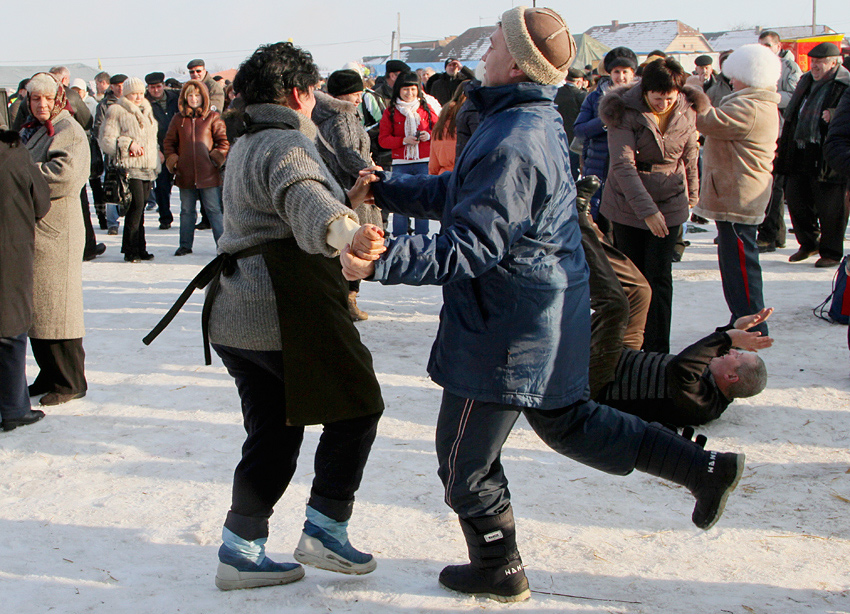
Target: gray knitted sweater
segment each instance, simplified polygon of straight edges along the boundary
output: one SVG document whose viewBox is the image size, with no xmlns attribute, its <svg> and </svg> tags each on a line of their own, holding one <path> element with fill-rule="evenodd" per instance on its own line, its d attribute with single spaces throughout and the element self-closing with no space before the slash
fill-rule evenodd
<svg viewBox="0 0 850 614">
<path fill-rule="evenodd" d="M 310 118 L 284 106 L 273 104 L 249 105 L 245 110 L 255 123 L 284 122 L 296 128 L 291 130 L 270 129 L 240 137 L 229 152 L 223 190 L 224 230 L 218 244 L 219 251 L 232 253 L 277 239 L 295 237 L 299 247 L 308 253 L 336 257 L 339 253 L 326 243 L 328 225 L 343 215 L 358 220 L 353 211 L 344 204 L 344 193 L 322 160 L 314 143 L 316 129 Z M 242 349 L 272 351 L 281 349 L 279 328 L 272 283 L 262 255 L 239 259 L 236 272 L 228 277 L 223 277 L 210 317 L 210 340 L 214 343 Z M 305 286 L 295 291 L 309 292 L 309 280 L 305 279 Z"/>
</svg>

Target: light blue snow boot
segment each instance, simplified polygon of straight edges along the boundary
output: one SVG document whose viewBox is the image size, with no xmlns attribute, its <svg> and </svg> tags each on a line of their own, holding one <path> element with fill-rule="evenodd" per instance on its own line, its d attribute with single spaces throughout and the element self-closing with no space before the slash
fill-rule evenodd
<svg viewBox="0 0 850 614">
<path fill-rule="evenodd" d="M 306 519 L 302 535 L 293 557 L 301 563 L 322 569 L 347 574 L 366 574 L 375 570 L 377 564 L 373 556 L 359 551 L 352 547 L 347 536 L 348 521 L 336 521 L 308 506 L 306 510 Z"/>
<path fill-rule="evenodd" d="M 266 537 L 252 541 L 244 540 L 224 527 L 222 534 L 223 542 L 219 550 L 219 564 L 215 579 L 216 586 L 221 590 L 229 590 L 287 584 L 304 578 L 304 570 L 302 566 L 294 563 L 276 563 L 264 555 Z"/>
</svg>

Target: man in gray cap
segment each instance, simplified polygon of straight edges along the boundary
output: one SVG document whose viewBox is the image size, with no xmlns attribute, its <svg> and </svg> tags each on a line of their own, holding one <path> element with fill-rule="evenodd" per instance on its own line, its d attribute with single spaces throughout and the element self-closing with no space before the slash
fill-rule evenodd
<svg viewBox="0 0 850 614">
<path fill-rule="evenodd" d="M 390 212 L 442 220 L 439 235 L 392 237 L 381 259 L 369 262 L 355 258 L 347 248 L 342 253 L 343 272 L 349 280 L 370 277 L 385 284 L 442 285 L 444 298 L 439 328 L 427 371 L 444 392 L 437 425 L 436 444 L 446 503 L 459 515 L 471 563 L 446 567 L 440 574 L 441 586 L 510 603 L 531 596 L 517 547 L 513 512 L 500 452 L 518 416 L 523 413 L 537 434 L 557 452 L 608 473 L 624 475 L 636 469 L 686 485 L 698 500 L 691 519 L 704 530 L 714 525 L 744 469 L 744 455 L 711 452 L 670 430 L 587 400 L 590 318 L 588 275 L 576 212 L 576 189 L 568 170 L 568 141 L 552 101 L 577 51 L 564 20 L 551 9 L 518 7 L 504 13 L 484 57 L 484 82 L 468 90 L 482 120 L 450 172 L 435 176 L 384 175 L 374 188 L 376 204 Z"/>
<path fill-rule="evenodd" d="M 832 169 L 824 156 L 824 141 L 835 110 L 842 95 L 850 84 L 850 72 L 841 65 L 840 49 L 834 43 L 824 42 L 816 46 L 808 53 L 811 70 L 802 76 L 785 113 L 785 121 L 780 138 L 774 172 L 786 176 L 785 195 L 799 249 L 789 258 L 789 262 L 798 262 L 817 254 L 821 255 L 814 266 L 821 268 L 837 267 L 843 255 L 843 244 L 847 221 L 847 214 L 844 204 L 847 178 Z"/>
<path fill-rule="evenodd" d="M 208 72 L 205 67 L 205 63 L 203 59 L 193 59 L 186 65 L 191 79 L 202 81 L 209 90 L 210 98 L 210 109 L 221 113 L 224 107 L 224 91 L 223 86 L 216 81 Z"/>
<path fill-rule="evenodd" d="M 695 68 L 694 74 L 702 79 L 702 83 L 703 91 L 706 91 L 713 85 L 716 74 L 713 68 L 713 58 L 708 55 L 700 55 L 694 60 Z"/>
</svg>

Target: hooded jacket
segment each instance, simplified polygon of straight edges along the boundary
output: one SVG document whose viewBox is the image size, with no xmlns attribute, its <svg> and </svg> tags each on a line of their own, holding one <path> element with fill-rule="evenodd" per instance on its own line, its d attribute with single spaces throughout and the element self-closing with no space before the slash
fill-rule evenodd
<svg viewBox="0 0 850 614">
<path fill-rule="evenodd" d="M 201 95 L 203 104 L 197 109 L 192 109 L 186 100 L 187 84 L 183 87 L 178 102 L 179 111 L 172 119 L 163 142 L 163 152 L 168 170 L 175 174 L 174 184 L 183 189 L 201 189 L 222 186 L 221 170 L 230 147 L 226 133 L 226 127 L 218 112 L 210 111 L 210 94 L 200 81 L 193 81 Z"/>
<path fill-rule="evenodd" d="M 610 158 L 609 172 L 603 191 L 600 212 L 611 221 L 633 227 L 648 229 L 644 219 L 661 210 L 668 228 L 683 223 L 689 217 L 689 207 L 697 204 L 699 193 L 699 181 L 697 163 L 699 154 L 698 135 L 695 125 L 695 112 L 692 106 L 697 97 L 705 95 L 698 89 L 688 85 L 680 92 L 665 132 L 661 132 L 645 99 L 640 82 L 610 90 L 602 99 L 598 114 L 607 127 Z"/>
<path fill-rule="evenodd" d="M 695 106 L 697 112 L 696 127 L 705 137 L 700 199 L 694 213 L 709 219 L 752 225 L 760 224 L 771 197 L 773 161 L 779 129 L 779 118 L 777 107 L 781 97 L 774 91 L 758 88 L 746 88 L 724 97 L 719 107 L 706 106 L 706 100 L 698 100 Z"/>
<path fill-rule="evenodd" d="M 525 82 L 506 86 L 469 88 L 469 97 L 480 113 L 480 124 L 456 161 L 454 170 L 437 176 L 385 175 L 384 181 L 373 184 L 377 205 L 405 215 L 442 220 L 442 230 L 437 236 L 393 237 L 383 257 L 376 262 L 374 278 L 384 284 L 443 285 L 443 304 L 438 331 L 427 369 L 433 381 L 455 395 L 478 400 L 545 409 L 562 408 L 581 399 L 587 386 L 590 328 L 588 277 L 575 206 L 576 189 L 567 163 L 569 144 L 553 101 L 558 88 Z"/>
</svg>

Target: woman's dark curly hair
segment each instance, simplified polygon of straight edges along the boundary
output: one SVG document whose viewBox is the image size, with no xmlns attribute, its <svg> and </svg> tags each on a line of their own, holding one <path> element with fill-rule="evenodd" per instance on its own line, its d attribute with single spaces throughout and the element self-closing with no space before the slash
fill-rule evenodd
<svg viewBox="0 0 850 614">
<path fill-rule="evenodd" d="M 310 53 L 295 46 L 289 41 L 260 46 L 247 60 L 241 64 L 233 82 L 234 89 L 242 96 L 246 104 L 271 103 L 284 103 L 288 94 L 295 88 L 305 92 L 320 81 L 320 74 Z"/>
<path fill-rule="evenodd" d="M 653 61 L 644 67 L 641 78 L 641 85 L 644 92 L 662 92 L 681 91 L 685 84 L 688 75 L 680 63 L 674 59 L 669 57 Z"/>
</svg>

